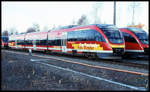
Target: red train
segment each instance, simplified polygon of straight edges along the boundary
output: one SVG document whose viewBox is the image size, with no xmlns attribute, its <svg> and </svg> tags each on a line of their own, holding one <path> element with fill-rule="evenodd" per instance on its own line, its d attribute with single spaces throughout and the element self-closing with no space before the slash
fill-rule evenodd
<svg viewBox="0 0 150 92">
<path fill-rule="evenodd" d="M 138 28 L 128 27 L 126 28 L 120 28 L 120 30 L 123 34 L 125 42 L 125 55 L 129 55 L 134 57 L 137 56 L 135 57 L 144 56 L 146 53 L 148 56 L 149 51 L 149 47 L 148 43 L 149 45 L 148 37 L 147 33 L 143 30 Z"/>
<path fill-rule="evenodd" d="M 8 36 L 1 36 L 1 48 L 7 48 L 8 46 Z"/>
<path fill-rule="evenodd" d="M 63 53 L 80 54 L 85 56 L 94 58 L 99 57 L 97 58 L 114 59 L 121 59 L 121 58 L 124 53 L 125 43 L 122 35 L 119 29 L 113 25 L 103 24 L 94 24 L 85 26 L 80 26 L 72 25 L 63 27 L 58 30 L 54 30 L 47 32 L 37 32 L 24 34 L 18 35 L 14 35 L 10 36 L 9 43 L 9 47 L 17 49 L 29 49 L 42 51 L 59 52 Z"/>
</svg>

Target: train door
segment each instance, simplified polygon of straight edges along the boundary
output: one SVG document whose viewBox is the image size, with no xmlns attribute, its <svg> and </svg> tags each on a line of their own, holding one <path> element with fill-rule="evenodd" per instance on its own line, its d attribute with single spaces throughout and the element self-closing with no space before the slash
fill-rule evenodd
<svg viewBox="0 0 150 92">
<path fill-rule="evenodd" d="M 62 35 L 61 45 L 62 47 L 62 52 L 67 52 L 66 44 L 67 40 L 67 32 L 63 32 Z"/>
</svg>

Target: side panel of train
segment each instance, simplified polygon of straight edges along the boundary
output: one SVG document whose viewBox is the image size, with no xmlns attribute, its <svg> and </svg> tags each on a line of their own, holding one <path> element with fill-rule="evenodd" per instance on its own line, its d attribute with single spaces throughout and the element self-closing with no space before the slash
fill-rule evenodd
<svg viewBox="0 0 150 92">
<path fill-rule="evenodd" d="M 122 28 L 120 29 L 124 37 L 125 43 L 125 54 L 129 55 L 132 54 L 134 56 L 141 56 L 145 54 L 148 54 L 149 52 L 148 37 L 149 36 L 145 35 L 146 32 L 138 32 L 141 34 L 142 33 L 143 34 L 144 33 L 144 35 L 139 35 L 139 36 L 138 38 L 136 34 L 135 36 L 135 33 L 130 30 L 126 28 Z M 141 41 L 144 40 L 144 42 Z M 143 39 L 138 39 L 141 38 Z"/>
<path fill-rule="evenodd" d="M 9 40 L 8 45 L 10 48 L 17 49 L 24 49 L 24 41 L 25 35 L 11 35 L 10 37 L 9 35 Z"/>
<path fill-rule="evenodd" d="M 96 30 L 91 27 L 82 27 L 80 28 L 74 28 L 61 30 L 57 31 L 53 31 L 49 33 L 48 34 L 48 50 L 50 51 L 54 51 L 67 53 L 78 54 L 84 54 L 93 55 L 97 55 L 98 52 L 102 52 L 101 53 L 106 51 L 107 52 L 113 53 L 112 52 L 112 48 L 109 46 L 104 42 L 102 42 L 105 41 L 103 37 Z M 99 41 L 96 41 L 95 36 L 95 34 L 98 34 L 99 38 L 100 37 Z M 102 40 L 100 39 L 103 39 L 103 41 Z"/>
<path fill-rule="evenodd" d="M 100 58 L 104 58 L 109 59 L 118 58 L 120 59 L 124 51 L 124 43 L 123 41 L 119 42 L 120 43 L 114 41 L 113 39 L 111 42 L 100 28 L 94 25 L 88 25 L 90 26 L 72 28 L 57 30 L 48 32 L 44 32 L 30 33 L 22 35 L 16 35 L 9 37 L 11 38 L 9 41 L 9 45 L 11 48 L 20 49 L 26 49 L 26 50 L 30 49 L 40 51 L 61 52 L 64 53 L 80 54 L 84 55 L 88 57 L 91 56 Z"/>
<path fill-rule="evenodd" d="M 122 54 L 123 51 L 124 53 L 124 42 L 122 43 L 110 43 L 109 41 L 103 32 L 97 26 L 91 25 L 91 26 L 75 28 L 67 29 L 51 32 L 49 33 L 48 37 L 49 40 L 48 45 L 53 45 L 57 46 L 57 48 L 56 50 L 64 52 L 72 53 L 73 54 L 82 53 L 89 56 L 93 56 L 95 55 L 99 57 L 100 58 L 112 59 L 113 58 L 120 58 Z M 61 46 L 60 48 L 59 46 L 60 44 L 57 44 L 57 42 L 61 42 Z M 55 40 L 51 40 L 54 38 Z M 48 49 L 52 49 L 54 48 L 50 48 Z M 116 52 L 118 53 L 113 53 Z M 56 37 L 57 39 L 55 39 Z M 67 44 L 64 44 L 65 43 Z"/>
<path fill-rule="evenodd" d="M 47 50 L 47 36 L 48 32 L 40 32 L 36 33 L 29 33 L 25 35 L 25 49 L 30 49 L 39 51 L 43 51 Z"/>
</svg>

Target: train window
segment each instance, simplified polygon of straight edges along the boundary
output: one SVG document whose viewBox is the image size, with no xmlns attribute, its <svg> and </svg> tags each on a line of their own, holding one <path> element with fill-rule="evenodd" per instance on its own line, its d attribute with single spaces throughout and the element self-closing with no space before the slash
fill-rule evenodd
<svg viewBox="0 0 150 92">
<path fill-rule="evenodd" d="M 15 40 L 9 40 L 9 42 L 15 42 Z"/>
<path fill-rule="evenodd" d="M 20 45 L 20 40 L 17 40 L 17 45 Z"/>
<path fill-rule="evenodd" d="M 105 34 L 112 43 L 123 43 L 123 39 L 120 32 L 119 31 L 116 31 L 112 32 L 106 32 Z"/>
<path fill-rule="evenodd" d="M 88 34 L 85 34 L 87 39 L 87 41 L 95 41 L 95 34 L 94 30 L 84 30 L 87 32 L 84 32 Z"/>
<path fill-rule="evenodd" d="M 35 41 L 36 45 L 40 45 L 40 40 L 37 40 Z"/>
<path fill-rule="evenodd" d="M 103 32 L 111 43 L 123 43 L 123 37 L 119 29 L 116 27 L 112 25 L 107 25 L 109 26 L 99 26 L 99 27 Z"/>
<path fill-rule="evenodd" d="M 101 34 L 95 30 L 91 30 L 93 29 L 89 30 L 85 30 L 79 31 L 74 31 L 68 32 L 68 41 L 105 41 L 105 40 Z"/>
<path fill-rule="evenodd" d="M 24 45 L 24 40 L 17 40 L 17 45 Z"/>
<path fill-rule="evenodd" d="M 42 42 L 42 45 L 47 45 L 47 40 L 42 40 L 41 44 Z"/>
<path fill-rule="evenodd" d="M 51 46 L 52 44 L 52 40 L 48 40 L 48 45 Z"/>
<path fill-rule="evenodd" d="M 24 45 L 24 40 L 23 41 L 22 39 L 21 44 Z"/>
<path fill-rule="evenodd" d="M 27 45 L 33 45 L 33 41 L 31 40 L 26 40 L 25 43 Z"/>
<path fill-rule="evenodd" d="M 57 46 L 61 46 L 61 40 L 59 38 L 57 41 Z"/>
<path fill-rule="evenodd" d="M 93 37 L 92 35 L 93 38 L 94 36 L 93 41 L 98 41 L 105 42 L 105 40 L 103 36 L 98 32 L 95 30 L 90 30 L 94 33 L 92 33 Z"/>
<path fill-rule="evenodd" d="M 33 45 L 33 40 L 29 40 L 29 45 Z"/>
<path fill-rule="evenodd" d="M 130 34 L 123 32 L 122 33 L 124 37 L 126 43 L 127 42 L 131 42 L 136 43 L 138 42 L 134 39 L 136 38 L 133 38 Z"/>
<path fill-rule="evenodd" d="M 47 45 L 47 40 L 36 40 L 36 45 Z"/>
<path fill-rule="evenodd" d="M 27 45 L 27 40 L 25 40 L 24 43 L 24 45 Z"/>
<path fill-rule="evenodd" d="M 79 41 L 88 41 L 87 37 L 87 33 L 89 33 L 85 30 L 81 31 L 80 32 L 80 37 Z"/>
<path fill-rule="evenodd" d="M 61 39 L 58 39 L 54 40 L 48 40 L 48 45 L 51 46 L 61 46 Z"/>
<path fill-rule="evenodd" d="M 131 28 L 127 28 L 127 29 L 132 31 L 140 41 L 142 44 L 148 44 L 148 36 L 146 32 L 142 29 L 138 28 L 134 28 L 130 27 Z"/>
<path fill-rule="evenodd" d="M 135 32 L 136 37 L 139 39 L 142 44 L 148 44 L 148 34 L 147 36 L 146 32 L 140 32 L 142 33 L 138 32 Z"/>
<path fill-rule="evenodd" d="M 68 31 L 67 40 L 70 41 L 77 41 L 77 36 L 76 38 L 77 32 L 73 31 L 69 32 Z"/>
<path fill-rule="evenodd" d="M 104 38 L 100 33 L 96 32 L 95 35 L 95 41 L 98 41 L 105 42 L 105 39 Z"/>
</svg>

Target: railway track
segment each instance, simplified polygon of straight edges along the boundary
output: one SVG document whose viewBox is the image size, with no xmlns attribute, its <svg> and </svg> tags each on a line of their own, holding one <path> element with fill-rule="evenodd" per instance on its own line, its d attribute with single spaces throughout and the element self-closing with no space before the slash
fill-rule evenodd
<svg viewBox="0 0 150 92">
<path fill-rule="evenodd" d="M 79 56 L 75 55 L 77 56 L 69 55 L 69 54 L 55 53 L 48 53 L 37 51 L 33 51 L 33 53 L 36 53 L 46 55 L 58 56 L 63 57 L 70 57 L 76 59 L 87 60 L 91 60 L 95 62 L 103 62 L 109 64 L 121 65 L 126 66 L 139 68 L 144 69 L 149 69 L 149 64 L 148 60 L 146 60 L 142 58 L 139 59 L 138 57 L 138 60 L 133 58 L 124 59 L 116 60 L 102 59 L 90 59 L 85 57 Z M 14 51 L 25 52 L 29 52 L 27 51 L 19 50 L 9 49 L 8 50 Z"/>
<path fill-rule="evenodd" d="M 95 62 L 104 62 L 110 64 L 114 64 L 127 66 L 140 68 L 147 69 L 149 68 L 149 64 L 148 59 L 140 58 L 136 59 L 138 58 L 132 58 L 124 59 L 118 60 L 120 59 L 116 60 L 104 59 L 93 59 L 85 57 L 79 56 L 76 55 L 76 56 L 66 54 L 58 53 L 53 53 L 55 54 L 51 53 L 38 52 L 36 53 L 40 53 L 48 55 L 49 54 L 53 56 L 62 56 L 62 55 L 66 57 L 69 57 L 77 59 L 88 60 L 93 60 Z"/>
<path fill-rule="evenodd" d="M 104 62 L 110 64 L 114 64 L 126 66 L 135 67 L 144 69 L 148 69 L 149 68 L 149 64 L 148 60 L 146 60 L 148 61 L 144 60 L 141 59 L 137 61 L 136 59 L 127 59 L 115 60 L 111 60 L 107 59 L 109 60 L 105 59 L 90 59 L 85 57 L 77 56 L 68 55 L 64 55 L 64 56 L 68 57 L 77 58 L 75 59 L 89 60 L 93 60 L 95 62 Z M 61 54 L 52 54 L 50 55 L 57 56 L 61 56 L 59 55 L 63 56 Z M 45 54 L 44 52 L 43 54 Z"/>
<path fill-rule="evenodd" d="M 115 62 L 117 61 L 111 61 L 114 63 L 107 64 L 110 66 L 104 66 L 100 64 L 99 60 L 95 60 L 97 61 L 87 59 L 82 57 L 74 56 L 76 57 L 72 56 L 69 55 L 69 57 L 74 57 L 75 58 L 68 58 L 68 57 L 67 55 L 62 56 L 59 54 L 49 55 L 41 53 L 33 53 L 31 57 L 28 53 L 17 52 L 9 51 L 11 52 L 15 54 L 15 53 L 21 56 L 22 55 L 26 55 L 24 56 L 28 58 L 27 60 L 31 59 L 30 60 L 31 62 L 40 64 L 41 65 L 45 65 L 50 67 L 57 68 L 57 69 L 67 71 L 67 73 L 70 72 L 76 73 L 81 75 L 95 79 L 100 81 L 104 79 L 107 82 L 111 80 L 111 84 L 113 82 L 121 84 L 121 86 L 125 84 L 125 85 L 133 87 L 140 88 L 140 87 L 147 88 L 145 85 L 147 82 L 144 82 L 148 80 L 147 79 L 147 77 L 150 75 L 147 72 L 147 70 L 143 71 L 140 71 L 143 69 L 139 69 L 137 72 L 136 69 L 130 71 L 130 70 L 124 68 L 122 69 L 117 67 L 113 68 L 112 69 L 111 65 L 115 66 Z M 93 66 L 92 62 L 91 64 L 87 63 L 88 62 L 94 61 L 94 64 Z M 104 62 L 111 62 L 108 60 L 101 60 Z M 79 59 L 84 59 L 79 62 L 76 60 L 81 60 Z M 86 62 L 82 62 L 82 61 L 86 61 Z M 140 82 L 141 80 L 142 84 Z M 143 80 L 144 78 L 144 81 Z M 139 81 L 136 81 L 137 80 Z"/>
<path fill-rule="evenodd" d="M 120 60 L 103 60 L 103 62 L 111 64 L 115 64 L 120 65 L 127 66 L 140 68 L 147 69 L 149 68 L 149 62 L 144 60 L 145 61 L 141 60 L 138 60 L 138 61 L 135 59 L 122 59 Z M 99 61 L 101 60 L 96 60 Z"/>
</svg>

